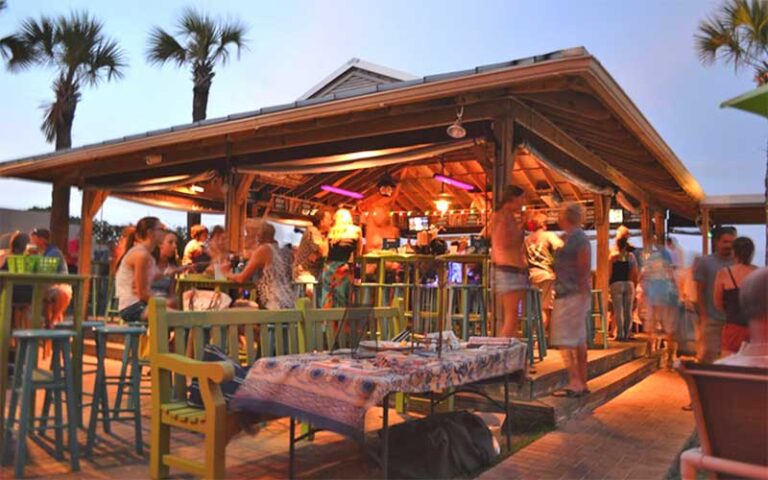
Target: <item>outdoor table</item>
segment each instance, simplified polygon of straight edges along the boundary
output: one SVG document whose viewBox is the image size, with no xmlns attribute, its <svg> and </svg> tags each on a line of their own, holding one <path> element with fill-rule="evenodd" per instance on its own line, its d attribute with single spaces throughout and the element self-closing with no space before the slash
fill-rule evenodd
<svg viewBox="0 0 768 480">
<path fill-rule="evenodd" d="M 83 320 L 84 310 L 82 303 L 82 295 L 84 284 L 88 277 L 80 275 L 37 273 L 13 273 L 2 271 L 0 275 L 0 432 L 4 432 L 5 414 L 5 393 L 8 386 L 8 357 L 10 349 L 12 326 L 12 299 L 14 286 L 33 286 L 31 324 L 29 328 L 37 329 L 44 328 L 42 321 L 43 308 L 43 297 L 46 288 L 53 284 L 67 283 L 73 287 L 73 329 L 76 333 L 72 346 L 74 386 L 76 399 L 81 400 L 82 390 L 82 353 L 81 348 L 82 332 L 81 325 Z M 3 451 L 4 435 L 0 435 L 0 452 Z"/>
<path fill-rule="evenodd" d="M 516 339 L 508 339 L 505 345 L 500 344 L 501 339 L 482 339 L 495 344 L 479 348 L 463 348 L 456 350 L 444 350 L 441 356 L 393 351 L 380 352 L 372 358 L 353 358 L 349 352 L 321 352 L 260 359 L 252 366 L 230 405 L 231 409 L 259 415 L 290 417 L 289 478 L 293 478 L 294 443 L 320 430 L 330 430 L 364 443 L 365 429 L 365 412 L 376 405 L 383 405 L 382 453 L 380 458 L 385 478 L 388 472 L 389 396 L 396 392 L 411 393 L 448 392 L 440 398 L 439 402 L 459 392 L 468 392 L 480 395 L 502 408 L 509 417 L 509 378 L 524 371 L 526 359 L 526 345 Z M 497 378 L 504 380 L 505 400 L 503 406 L 471 384 Z M 313 428 L 299 436 L 295 436 L 295 421 L 308 422 Z M 507 430 L 508 447 L 510 438 Z"/>
<path fill-rule="evenodd" d="M 200 274 L 178 275 L 175 281 L 176 287 L 176 293 L 179 306 L 183 305 L 183 295 L 185 291 L 195 289 L 205 289 L 223 291 L 225 292 L 231 289 L 254 289 L 253 282 L 238 283 L 227 279 L 216 279 L 211 276 Z"/>
<path fill-rule="evenodd" d="M 458 317 L 461 321 L 461 337 L 466 340 L 469 336 L 470 310 L 470 292 L 476 292 L 480 294 L 479 302 L 480 306 L 478 318 L 481 328 L 481 335 L 487 335 L 487 315 L 488 309 L 487 292 L 490 270 L 489 256 L 484 254 L 445 254 L 436 258 L 445 265 L 440 271 L 445 275 L 441 283 L 446 286 L 448 294 L 447 318 L 452 328 L 454 319 Z M 469 284 L 468 279 L 468 272 L 469 266 L 475 264 L 482 265 L 482 281 L 478 284 Z M 448 266 L 452 263 L 461 265 L 461 277 L 458 283 L 451 280 Z M 461 310 L 459 314 L 454 313 L 455 293 L 458 289 L 460 294 L 459 303 Z"/>
</svg>

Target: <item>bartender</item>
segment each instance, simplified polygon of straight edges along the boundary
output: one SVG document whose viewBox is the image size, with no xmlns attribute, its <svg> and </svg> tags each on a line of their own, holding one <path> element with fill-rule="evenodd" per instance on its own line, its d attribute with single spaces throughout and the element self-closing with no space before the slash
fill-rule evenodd
<svg viewBox="0 0 768 480">
<path fill-rule="evenodd" d="M 381 250 L 383 247 L 385 239 L 400 239 L 400 232 L 399 228 L 392 224 L 392 219 L 390 209 L 384 205 L 377 205 L 371 211 L 366 224 L 364 253 L 369 253 Z M 386 276 L 388 282 L 394 281 L 398 268 L 398 264 L 394 262 L 387 262 L 385 267 L 387 272 Z M 367 266 L 366 271 L 366 275 L 373 275 L 376 271 L 376 265 L 372 264 Z"/>
</svg>

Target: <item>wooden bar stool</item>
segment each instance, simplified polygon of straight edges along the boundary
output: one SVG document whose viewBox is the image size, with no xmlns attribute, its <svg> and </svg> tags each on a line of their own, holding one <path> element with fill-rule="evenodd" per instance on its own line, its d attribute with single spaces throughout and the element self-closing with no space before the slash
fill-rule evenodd
<svg viewBox="0 0 768 480">
<path fill-rule="evenodd" d="M 125 419 L 134 421 L 135 437 L 135 447 L 137 454 L 141 455 L 143 451 L 141 425 L 141 404 L 140 400 L 141 386 L 141 366 L 139 360 L 139 337 L 147 332 L 144 326 L 103 326 L 96 329 L 97 369 L 93 395 L 93 401 L 88 429 L 86 452 L 90 454 L 96 439 L 96 428 L 100 414 L 103 425 L 103 430 L 107 433 L 111 433 L 110 419 L 115 420 Z M 106 354 L 106 347 L 108 336 L 124 336 L 124 346 L 123 366 L 119 375 L 107 375 L 105 366 Z M 110 410 L 107 387 L 112 385 L 117 387 L 117 396 L 114 408 Z M 130 396 L 128 408 L 122 408 L 122 394 L 127 389 Z M 131 411 L 132 416 L 127 418 L 118 414 Z"/>
<path fill-rule="evenodd" d="M 602 338 L 602 349 L 608 349 L 608 334 L 607 318 L 604 312 L 603 305 L 603 294 L 602 290 L 592 290 L 591 307 L 590 312 L 586 320 L 587 336 L 588 348 L 594 348 L 595 344 L 594 338 L 596 333 L 601 334 Z M 600 323 L 600 329 L 595 329 L 595 322 L 596 318 Z"/>
<path fill-rule="evenodd" d="M 48 420 L 47 416 L 35 417 L 32 400 L 37 389 L 44 389 L 53 393 L 54 423 L 49 428 L 46 424 L 43 429 L 51 428 L 55 430 L 55 455 L 60 461 L 63 457 L 63 430 L 68 429 L 68 444 L 72 471 L 79 471 L 79 448 L 77 438 L 77 428 L 79 416 L 75 395 L 70 340 L 77 335 L 73 330 L 30 329 L 13 331 L 13 336 L 18 346 L 18 358 L 12 381 L 10 405 L 6 424 L 3 460 L 7 460 L 11 452 L 11 440 L 14 424 L 18 425 L 18 432 L 15 459 L 15 477 L 23 477 L 26 461 L 26 439 L 34 420 Z M 37 369 L 38 349 L 43 341 L 52 341 L 51 370 Z M 66 424 L 62 415 L 62 390 L 66 396 Z M 17 419 L 17 406 L 20 412 Z"/>
<path fill-rule="evenodd" d="M 88 334 L 95 339 L 95 329 L 104 325 L 104 321 L 82 321 L 82 329 L 83 335 L 79 341 L 80 345 L 80 351 L 83 352 L 83 338 Z M 49 417 L 49 414 L 52 402 L 52 391 L 46 390 L 42 413 L 45 417 Z M 84 359 L 82 375 L 96 374 L 97 362 L 86 362 Z M 73 321 L 69 320 L 65 320 L 54 325 L 55 330 L 72 330 L 74 327 Z M 82 399 L 77 411 L 82 412 L 83 407 L 93 405 L 90 403 L 82 403 Z M 45 426 L 46 420 L 43 419 L 39 430 L 41 434 L 45 431 Z M 81 414 L 79 424 L 83 428 L 83 419 Z M 83 393 L 83 395 L 92 396 L 88 393 Z M 85 368 L 90 366 L 90 370 Z"/>
<path fill-rule="evenodd" d="M 541 293 L 539 289 L 534 287 L 525 289 L 525 295 L 522 307 L 522 320 L 523 336 L 527 343 L 527 348 L 530 365 L 534 363 L 535 353 L 538 353 L 538 360 L 541 361 L 547 356 L 547 344 L 543 320 L 543 316 L 541 300 Z M 537 347 L 535 351 L 533 347 Z"/>
</svg>

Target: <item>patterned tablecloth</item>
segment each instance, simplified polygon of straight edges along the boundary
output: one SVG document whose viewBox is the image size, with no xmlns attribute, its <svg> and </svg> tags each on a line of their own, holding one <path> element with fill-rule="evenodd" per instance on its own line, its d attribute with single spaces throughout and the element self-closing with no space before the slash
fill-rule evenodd
<svg viewBox="0 0 768 480">
<path fill-rule="evenodd" d="M 441 358 L 391 352 L 381 352 L 371 359 L 355 359 L 348 355 L 321 352 L 261 359 L 252 366 L 245 381 L 240 387 L 230 405 L 231 409 L 248 412 L 256 415 L 291 416 L 317 427 L 357 438 L 364 434 L 364 417 L 368 409 L 381 403 L 386 395 L 394 392 L 419 393 L 438 391 L 516 372 L 524 368 L 526 357 L 526 345 L 516 340 L 508 346 L 493 346 L 444 352 Z"/>
</svg>

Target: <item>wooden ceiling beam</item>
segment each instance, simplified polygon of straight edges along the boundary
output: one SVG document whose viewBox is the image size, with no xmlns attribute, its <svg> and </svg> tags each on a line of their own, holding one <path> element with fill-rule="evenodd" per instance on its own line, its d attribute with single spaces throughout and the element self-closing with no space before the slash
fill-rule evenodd
<svg viewBox="0 0 768 480">
<path fill-rule="evenodd" d="M 446 126 L 455 120 L 456 116 L 455 106 L 418 113 L 411 113 L 330 127 L 324 127 L 306 131 L 253 139 L 232 144 L 231 154 L 235 163 L 241 162 L 245 156 L 250 155 L 250 161 L 256 155 L 266 158 L 274 157 L 280 152 L 290 148 L 311 147 L 318 149 L 325 147 L 331 153 L 344 153 L 343 141 L 352 141 L 346 152 L 365 150 L 368 143 L 374 149 L 397 145 L 397 134 L 411 133 L 412 137 L 420 131 Z M 165 151 L 163 161 L 159 166 L 179 165 L 223 158 L 226 154 L 226 144 L 223 136 L 221 144 L 202 147 L 195 145 L 193 149 Z M 144 161 L 144 156 L 148 151 L 123 157 L 118 157 L 108 162 L 102 161 L 97 172 L 101 175 L 134 171 L 151 171 Z M 498 115 L 504 107 L 497 102 L 487 102 L 478 104 L 466 105 L 463 117 L 465 124 L 489 120 Z M 87 180 L 95 170 L 86 166 L 72 171 L 77 171 L 75 178 L 82 174 Z M 385 137 L 389 135 L 396 135 L 390 139 L 382 138 L 383 144 L 377 147 L 371 137 Z M 401 146 L 423 143 L 415 139 Z M 451 139 L 444 134 L 444 142 Z M 342 150 L 333 152 L 334 147 Z"/>
<path fill-rule="evenodd" d="M 517 99 L 510 97 L 508 105 L 516 121 L 542 138 L 578 162 L 604 177 L 611 182 L 634 197 L 655 205 L 658 205 L 643 189 L 610 164 L 592 152 L 536 110 Z"/>
</svg>

